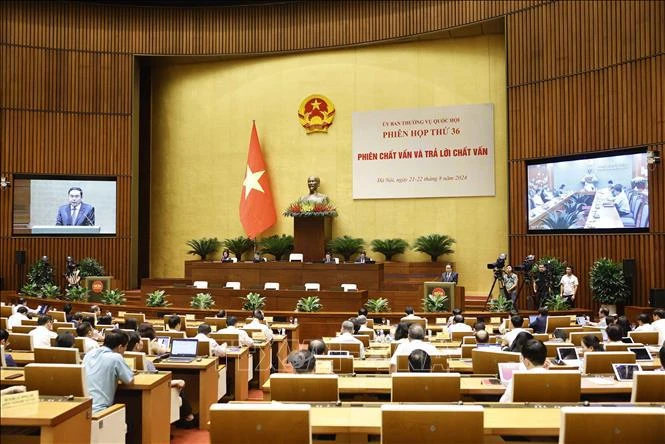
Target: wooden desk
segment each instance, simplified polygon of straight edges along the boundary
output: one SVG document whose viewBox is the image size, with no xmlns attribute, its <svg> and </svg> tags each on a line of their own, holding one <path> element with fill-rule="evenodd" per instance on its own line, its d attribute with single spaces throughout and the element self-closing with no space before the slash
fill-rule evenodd
<svg viewBox="0 0 665 444">
<path fill-rule="evenodd" d="M 235 351 L 227 347 L 226 358 L 220 358 L 221 362 L 226 359 L 227 379 L 227 387 L 230 393 L 236 401 L 248 400 L 249 355 L 249 349 L 246 347 L 241 347 Z"/>
<path fill-rule="evenodd" d="M 28 364 L 34 362 L 34 352 L 28 351 L 12 351 L 6 353 L 10 354 L 18 366 L 23 366 Z"/>
<path fill-rule="evenodd" d="M 274 332 L 278 332 L 282 329 L 285 329 L 285 334 L 287 338 L 289 346 L 289 351 L 295 351 L 299 350 L 300 340 L 300 324 L 282 323 L 277 323 L 273 323 L 269 326 Z"/>
<path fill-rule="evenodd" d="M 593 202 L 587 219 L 584 228 L 623 228 L 624 226 L 617 209 L 613 202 L 613 198 L 611 192 L 608 190 L 598 190 L 595 194 Z M 612 205 L 604 206 L 603 204 L 607 202 L 612 203 Z"/>
<path fill-rule="evenodd" d="M 272 361 L 271 354 L 272 346 L 271 342 L 265 342 L 263 343 L 256 343 L 251 348 L 255 356 L 253 365 L 255 369 L 258 369 L 258 376 L 259 386 L 261 386 L 269 379 Z"/>
<path fill-rule="evenodd" d="M 153 365 L 159 370 L 171 371 L 173 379 L 182 379 L 186 381 L 185 393 L 193 408 L 193 412 L 199 414 L 199 429 L 208 429 L 210 405 L 218 401 L 217 397 L 218 389 L 218 362 L 217 358 L 202 358 L 189 363 L 174 363 L 162 361 Z M 247 390 L 247 380 L 245 376 L 245 390 Z M 154 357 L 147 357 L 147 359 L 154 360 Z M 247 352 L 245 348 L 245 357 Z"/>
<path fill-rule="evenodd" d="M 170 384 L 172 379 L 171 373 L 163 372 L 157 374 L 141 373 L 134 375 L 134 384 L 130 385 L 120 384 L 115 396 L 115 403 L 125 404 L 127 429 L 126 443 L 168 443 L 170 438 L 170 416 L 171 394 Z"/>
<path fill-rule="evenodd" d="M 39 443 L 89 443 L 91 434 L 92 400 L 88 398 L 75 398 L 69 401 L 58 397 L 41 397 L 39 403 L 35 405 L 4 408 L 0 414 L 0 434 L 3 442 L 28 442 L 30 437 L 22 435 L 13 435 L 11 427 L 28 427 L 39 428 Z"/>
<path fill-rule="evenodd" d="M 273 335 L 272 347 L 273 361 L 277 360 L 275 366 L 279 372 L 285 371 L 285 364 L 288 357 L 289 352 L 288 347 L 288 340 L 286 335 Z"/>
</svg>

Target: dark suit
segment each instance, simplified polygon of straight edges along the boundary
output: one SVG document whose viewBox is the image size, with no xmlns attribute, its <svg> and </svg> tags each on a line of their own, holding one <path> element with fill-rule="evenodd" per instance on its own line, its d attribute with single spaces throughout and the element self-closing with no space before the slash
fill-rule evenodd
<svg viewBox="0 0 665 444">
<path fill-rule="evenodd" d="M 547 316 L 543 316 L 539 315 L 533 322 L 529 324 L 529 328 L 532 328 L 534 333 L 546 333 Z"/>
<path fill-rule="evenodd" d="M 457 272 L 453 272 L 447 273 L 449 272 L 443 272 L 441 278 L 441 282 L 454 282 L 456 285 L 458 282 L 458 274 Z"/>
<path fill-rule="evenodd" d="M 374 261 L 368 257 L 366 257 L 363 259 L 362 257 L 358 257 L 355 261 L 355 263 L 373 263 Z"/>
<path fill-rule="evenodd" d="M 85 203 L 81 203 L 79 209 L 78 214 L 75 221 L 72 221 L 71 216 L 71 208 L 70 204 L 63 205 L 59 208 L 57 216 L 56 225 L 95 226 L 95 210 L 93 206 Z"/>
</svg>

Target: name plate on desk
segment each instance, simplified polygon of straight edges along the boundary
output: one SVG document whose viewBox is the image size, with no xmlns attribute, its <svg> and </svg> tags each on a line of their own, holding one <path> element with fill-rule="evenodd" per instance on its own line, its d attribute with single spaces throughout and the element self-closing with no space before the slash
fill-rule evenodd
<svg viewBox="0 0 665 444">
<path fill-rule="evenodd" d="M 14 407 L 19 407 L 33 405 L 38 405 L 39 401 L 39 392 L 36 390 L 32 391 L 13 394 L 3 395 L 0 398 L 0 410 L 8 409 Z"/>
</svg>

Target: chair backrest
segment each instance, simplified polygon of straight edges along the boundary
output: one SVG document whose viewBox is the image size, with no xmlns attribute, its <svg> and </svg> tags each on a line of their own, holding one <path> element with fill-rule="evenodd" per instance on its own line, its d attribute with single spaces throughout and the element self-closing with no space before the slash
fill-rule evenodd
<svg viewBox="0 0 665 444">
<path fill-rule="evenodd" d="M 5 354 L 5 347 L 4 345 L 0 345 L 0 367 L 5 368 L 3 367 L 7 367 L 7 364 Z"/>
<path fill-rule="evenodd" d="M 442 373 L 448 371 L 448 367 L 447 356 L 443 354 L 430 354 L 431 364 L 432 364 L 431 373 Z M 408 355 L 403 355 L 399 354 L 401 355 L 397 355 L 397 372 L 409 372 Z"/>
<path fill-rule="evenodd" d="M 586 374 L 612 374 L 613 372 L 612 363 L 636 363 L 636 357 L 634 353 L 630 352 L 586 352 L 584 355 L 584 368 Z"/>
<path fill-rule="evenodd" d="M 637 443 L 644 442 L 660 442 L 665 433 L 665 409 L 661 408 L 637 407 L 630 406 L 626 407 L 561 407 L 561 422 L 559 438 L 559 443 L 613 443 L 629 441 Z"/>
<path fill-rule="evenodd" d="M 289 262 L 303 262 L 304 259 L 304 255 L 301 253 L 291 253 L 289 256 Z"/>
<path fill-rule="evenodd" d="M 462 339 L 462 345 L 474 344 L 478 343 L 477 342 L 475 335 L 471 335 L 473 336 L 463 336 Z"/>
<path fill-rule="evenodd" d="M 361 344 L 357 343 L 349 342 L 337 342 L 339 343 L 331 342 L 327 342 L 326 345 L 329 351 L 333 351 L 337 350 L 348 351 L 350 355 L 356 358 L 360 358 L 360 348 Z"/>
<path fill-rule="evenodd" d="M 570 316 L 548 316 L 546 323 L 546 333 L 553 333 L 556 328 L 563 327 L 570 327 L 571 321 Z"/>
<path fill-rule="evenodd" d="M 643 344 L 652 345 L 659 345 L 658 339 L 660 334 L 656 331 L 632 331 L 628 333 L 628 336 L 632 338 L 634 342 L 638 342 Z"/>
<path fill-rule="evenodd" d="M 194 281 L 193 284 L 194 287 L 198 289 L 207 289 L 208 287 L 208 281 Z"/>
<path fill-rule="evenodd" d="M 382 419 L 381 438 L 382 444 L 400 444 L 409 442 L 418 443 L 478 443 L 483 441 L 484 429 L 484 411 L 482 406 L 476 405 L 456 405 L 452 406 L 432 404 L 409 405 L 391 404 L 384 404 L 381 408 Z"/>
<path fill-rule="evenodd" d="M 357 334 L 352 336 L 354 336 L 354 337 L 362 342 L 364 347 L 367 348 L 369 347 L 370 343 L 370 335 L 368 334 Z"/>
<path fill-rule="evenodd" d="M 141 338 L 141 344 L 142 342 L 144 352 L 149 356 L 153 355 L 152 354 L 152 349 L 149 338 Z"/>
<path fill-rule="evenodd" d="M 402 318 L 400 322 L 406 322 L 409 326 L 412 324 L 417 324 L 421 326 L 425 331 L 427 327 L 427 319 L 423 318 L 410 319 L 406 319 Z"/>
<path fill-rule="evenodd" d="M 272 443 L 279 444 L 302 443 L 311 443 L 310 404 L 296 404 L 252 403 L 250 404 L 212 404 L 210 408 L 210 425 L 209 430 L 210 442 L 215 443 L 227 442 L 240 443 Z"/>
<path fill-rule="evenodd" d="M 524 371 L 515 371 L 513 374 L 513 402 L 579 402 L 581 390 L 581 374 L 577 371 L 553 371 L 540 373 Z"/>
<path fill-rule="evenodd" d="M 85 351 L 85 338 L 83 337 L 75 337 L 74 348 L 76 348 L 80 353 L 84 353 Z"/>
<path fill-rule="evenodd" d="M 241 286 L 240 282 L 238 281 L 228 281 L 224 284 L 226 288 L 230 288 L 236 290 L 240 290 Z"/>
<path fill-rule="evenodd" d="M 461 400 L 460 391 L 460 373 L 393 373 L 391 376 L 392 385 L 391 392 L 391 402 L 455 402 Z"/>
<path fill-rule="evenodd" d="M 464 317 L 464 323 L 472 327 L 477 323 L 477 317 Z"/>
<path fill-rule="evenodd" d="M 229 346 L 239 346 L 239 333 L 212 333 L 208 336 L 213 339 L 220 344 L 225 343 Z"/>
<path fill-rule="evenodd" d="M 158 336 L 167 336 L 171 338 L 172 339 L 182 339 L 186 338 L 186 332 L 184 331 L 160 331 L 155 334 Z"/>
<path fill-rule="evenodd" d="M 279 290 L 280 288 L 280 284 L 277 282 L 266 282 L 264 285 L 264 289 L 267 290 Z"/>
<path fill-rule="evenodd" d="M 146 315 L 143 313 L 132 313 L 126 312 L 123 317 L 125 321 L 129 319 L 134 319 L 138 325 L 139 325 L 146 322 Z"/>
<path fill-rule="evenodd" d="M 604 345 L 606 351 L 611 352 L 624 351 L 628 351 L 628 348 L 639 347 L 645 346 L 643 345 L 645 344 L 634 342 L 636 343 L 611 343 L 613 344 L 608 343 Z"/>
<path fill-rule="evenodd" d="M 333 373 L 338 374 L 354 374 L 354 357 L 349 355 L 345 356 L 317 355 L 316 358 L 317 367 L 319 362 L 326 361 L 331 363 L 331 368 Z"/>
<path fill-rule="evenodd" d="M 476 332 L 470 331 L 472 332 L 464 331 L 453 331 L 451 334 L 451 340 L 454 341 L 462 341 L 464 337 L 469 336 L 474 336 Z"/>
<path fill-rule="evenodd" d="M 325 374 L 298 374 L 276 373 L 270 376 L 270 380 L 271 400 L 276 401 L 305 402 L 335 402 L 339 400 L 338 385 L 338 376 L 335 374 L 331 375 Z"/>
<path fill-rule="evenodd" d="M 32 363 L 25 366 L 25 383 L 27 390 L 38 390 L 41 396 L 67 396 L 72 395 L 78 397 L 82 397 L 87 396 L 87 392 L 84 369 L 82 365 L 68 364 L 52 364 Z"/>
<path fill-rule="evenodd" d="M 189 327 L 185 327 L 185 331 L 186 335 L 187 338 L 191 338 L 195 337 L 198 333 L 198 326 L 194 327 L 195 326 L 187 326 Z"/>
<path fill-rule="evenodd" d="M 341 286 L 344 292 L 353 291 L 357 291 L 358 289 L 357 284 L 353 283 L 342 283 Z"/>
<path fill-rule="evenodd" d="M 534 335 L 533 333 L 533 338 L 542 342 L 545 342 L 549 340 L 550 336 L 549 334 L 545 333 L 535 333 Z"/>
<path fill-rule="evenodd" d="M 498 351 L 477 349 L 472 350 L 472 358 L 473 374 L 498 374 L 498 363 L 503 362 L 520 362 L 520 353 Z"/>
<path fill-rule="evenodd" d="M 74 348 L 44 347 L 38 347 L 34 349 L 34 362 L 37 363 L 70 364 L 80 364 L 80 353 L 78 349 Z"/>
<path fill-rule="evenodd" d="M 305 287 L 304 285 L 306 291 L 320 291 L 320 283 L 315 283 L 311 282 L 309 283 L 305 283 Z"/>
<path fill-rule="evenodd" d="M 58 327 L 57 330 L 54 326 L 54 331 L 57 333 L 63 333 L 67 332 L 71 334 L 75 337 L 77 336 L 76 329 L 77 328 L 69 327 Z"/>
<path fill-rule="evenodd" d="M 12 329 L 12 333 L 27 334 L 31 332 L 32 330 L 36 328 L 36 325 L 17 325 L 19 326 L 14 326 Z"/>
<path fill-rule="evenodd" d="M 13 314 L 13 307 L 10 305 L 4 305 L 0 306 L 0 316 L 3 317 L 7 318 Z"/>
<path fill-rule="evenodd" d="M 83 317 L 93 317 L 95 322 L 95 326 L 98 322 L 98 318 L 97 313 L 89 312 L 80 312 Z"/>
<path fill-rule="evenodd" d="M 145 359 L 146 354 L 142 352 L 126 352 L 122 355 L 125 357 L 132 358 L 134 358 L 135 362 L 135 370 L 142 371 L 146 370 L 146 363 L 145 365 L 146 357 Z"/>
<path fill-rule="evenodd" d="M 66 317 L 66 313 L 63 311 L 58 311 L 52 310 L 54 311 L 49 311 L 48 314 L 52 317 L 54 321 L 59 322 L 65 322 L 67 321 Z"/>
<path fill-rule="evenodd" d="M 471 358 L 472 356 L 472 350 L 476 348 L 477 348 L 477 344 L 473 343 L 474 344 L 462 344 L 461 349 L 461 354 L 462 358 Z"/>
<path fill-rule="evenodd" d="M 547 351 L 547 357 L 550 358 L 555 358 L 558 356 L 557 353 L 558 348 L 563 347 L 574 347 L 574 344 L 565 342 L 545 342 L 545 344 Z"/>
<path fill-rule="evenodd" d="M 0 317 L 0 328 L 6 330 L 7 330 L 7 322 L 8 318 Z"/>
<path fill-rule="evenodd" d="M 23 326 L 37 326 L 38 324 L 38 323 L 37 319 L 22 319 L 20 325 Z"/>
<path fill-rule="evenodd" d="M 204 323 L 207 324 L 212 327 L 214 326 L 216 330 L 219 330 L 227 327 L 227 319 L 225 318 L 209 317 L 205 317 L 204 319 Z"/>
<path fill-rule="evenodd" d="M 577 347 L 581 346 L 583 338 L 588 335 L 592 335 L 598 338 L 601 343 L 603 339 L 601 331 L 585 331 L 583 332 L 574 332 L 570 334 L 569 338 L 569 342 L 573 343 Z"/>
<path fill-rule="evenodd" d="M 631 398 L 631 403 L 640 402 L 665 403 L 665 372 L 643 371 L 638 371 L 633 373 L 634 377 Z"/>
<path fill-rule="evenodd" d="M 9 339 L 11 350 L 18 351 L 29 351 L 33 350 L 33 340 L 32 336 L 26 333 L 15 333 L 13 330 L 9 335 Z"/>
</svg>

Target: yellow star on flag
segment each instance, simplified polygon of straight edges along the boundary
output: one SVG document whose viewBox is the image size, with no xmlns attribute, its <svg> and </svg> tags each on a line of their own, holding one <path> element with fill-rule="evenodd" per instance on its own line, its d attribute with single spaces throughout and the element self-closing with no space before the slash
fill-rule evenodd
<svg viewBox="0 0 665 444">
<path fill-rule="evenodd" d="M 245 191 L 245 198 L 246 200 L 252 189 L 256 190 L 262 193 L 265 193 L 259 181 L 262 176 L 265 172 L 265 170 L 262 171 L 252 172 L 248 164 L 247 166 L 246 175 L 243 184 Z"/>
</svg>

